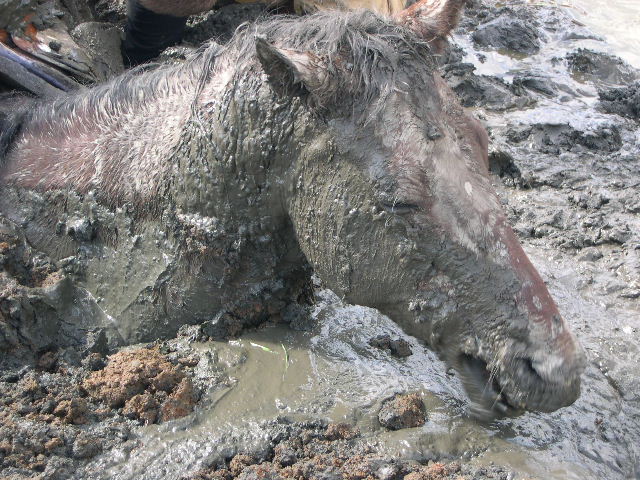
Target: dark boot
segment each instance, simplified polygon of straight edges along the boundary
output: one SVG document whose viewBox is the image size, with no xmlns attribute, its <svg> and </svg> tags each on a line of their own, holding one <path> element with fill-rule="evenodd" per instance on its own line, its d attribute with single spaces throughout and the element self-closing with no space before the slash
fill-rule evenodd
<svg viewBox="0 0 640 480">
<path fill-rule="evenodd" d="M 144 63 L 156 57 L 166 48 L 179 42 L 182 38 L 185 29 L 187 18 L 155 13 L 141 5 L 138 0 L 128 0 L 128 16 L 125 31 L 125 38 L 121 48 L 125 65 L 129 67 Z"/>
</svg>

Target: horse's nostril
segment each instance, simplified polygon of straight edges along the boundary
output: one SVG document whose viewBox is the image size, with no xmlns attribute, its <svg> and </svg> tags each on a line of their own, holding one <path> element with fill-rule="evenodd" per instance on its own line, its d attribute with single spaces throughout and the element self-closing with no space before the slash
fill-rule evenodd
<svg viewBox="0 0 640 480">
<path fill-rule="evenodd" d="M 517 414 L 518 409 L 510 404 L 507 398 L 502 394 L 503 390 L 499 382 L 497 371 L 492 371 L 484 360 L 476 356 L 465 354 L 460 354 L 457 359 L 457 369 L 466 391 L 471 401 L 471 406 L 470 411 L 474 417 L 485 420 L 500 417 L 508 414 L 511 415 Z"/>
</svg>

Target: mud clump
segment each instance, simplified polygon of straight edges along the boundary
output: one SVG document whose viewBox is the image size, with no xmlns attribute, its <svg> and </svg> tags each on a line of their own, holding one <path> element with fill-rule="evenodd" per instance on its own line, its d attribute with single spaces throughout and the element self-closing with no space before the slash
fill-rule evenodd
<svg viewBox="0 0 640 480">
<path fill-rule="evenodd" d="M 532 54 L 537 53 L 540 49 L 540 40 L 537 30 L 522 20 L 505 15 L 479 26 L 476 31 L 472 33 L 472 38 L 475 44 L 481 47 L 491 47 L 510 50 L 510 51 L 522 54 Z"/>
<path fill-rule="evenodd" d="M 91 371 L 95 371 L 103 369 L 106 365 L 105 361 L 102 355 L 96 352 L 87 355 L 82 361 L 82 365 L 86 368 Z"/>
<path fill-rule="evenodd" d="M 599 91 L 600 105 L 603 110 L 608 113 L 612 113 L 631 118 L 636 120 L 640 120 L 640 82 L 633 83 L 635 84 L 620 88 L 613 88 Z"/>
<path fill-rule="evenodd" d="M 109 23 L 90 22 L 86 22 L 79 25 L 72 31 L 72 35 L 94 60 L 94 68 L 98 81 L 104 81 L 123 72 L 124 68 L 122 57 L 119 53 L 120 52 L 121 38 L 119 29 Z"/>
<path fill-rule="evenodd" d="M 0 468 L 5 478 L 29 478 L 39 474 L 46 479 L 69 478 L 79 464 L 112 447 L 129 437 L 130 427 L 125 419 L 106 409 L 101 408 L 99 404 L 84 396 L 78 386 L 84 373 L 82 369 L 72 367 L 57 360 L 47 371 L 26 367 L 17 375 L 5 378 L 0 383 Z"/>
<path fill-rule="evenodd" d="M 570 71 L 576 75 L 580 76 L 587 80 L 598 81 L 613 84 L 626 84 L 635 81 L 638 76 L 635 70 L 619 58 L 614 56 L 584 48 L 580 48 L 575 51 L 567 54 L 566 58 Z"/>
<path fill-rule="evenodd" d="M 50 285 L 60 277 L 56 267 L 48 258 L 32 249 L 16 225 L 0 217 L 0 275 L 2 275 L 2 285 L 9 287 L 9 282 L 14 289 L 17 285 L 28 287 L 42 287 Z"/>
<path fill-rule="evenodd" d="M 349 440 L 355 438 L 359 436 L 359 430 L 355 427 L 345 423 L 333 423 L 328 425 L 325 434 L 325 438 L 330 441 L 341 440 Z"/>
<path fill-rule="evenodd" d="M 160 411 L 159 421 L 164 422 L 183 417 L 191 413 L 198 399 L 198 396 L 189 378 L 185 377 L 180 382 L 162 405 Z"/>
<path fill-rule="evenodd" d="M 111 356 L 106 367 L 90 374 L 82 385 L 85 391 L 96 401 L 103 401 L 111 408 L 123 408 L 123 414 L 130 418 L 137 419 L 149 424 L 167 421 L 190 414 L 197 400 L 197 394 L 190 380 L 185 374 L 181 367 L 174 365 L 156 348 L 144 349 L 122 351 Z"/>
<path fill-rule="evenodd" d="M 90 0 L 87 2 L 95 13 L 97 19 L 103 22 L 110 22 L 115 24 L 124 23 L 126 16 L 126 0 Z"/>
<path fill-rule="evenodd" d="M 378 419 L 381 425 L 390 430 L 397 430 L 422 426 L 426 421 L 426 410 L 423 402 L 418 394 L 410 394 L 406 395 L 398 395 L 384 402 L 382 407 L 378 415 Z"/>
<path fill-rule="evenodd" d="M 192 357 L 175 357 L 175 363 L 155 347 L 123 351 L 111 356 L 108 362 L 98 353 L 91 353 L 77 365 L 70 365 L 58 352 L 48 351 L 39 355 L 32 365 L 26 365 L 18 371 L 9 371 L 0 376 L 0 469 L 2 478 L 32 478 L 35 474 L 48 479 L 68 479 L 89 460 L 127 441 L 132 431 L 140 422 L 148 424 L 168 421 L 191 413 L 199 397 L 192 383 L 188 365 L 194 366 Z"/>
<path fill-rule="evenodd" d="M 206 13 L 194 16 L 189 21 L 189 26 L 185 35 L 185 40 L 195 45 L 214 39 L 219 42 L 225 42 L 229 40 L 235 31 L 242 23 L 255 21 L 266 13 L 266 5 L 261 3 L 251 3 L 249 4 L 233 4 L 229 5 L 223 10 L 216 10 Z"/>
<path fill-rule="evenodd" d="M 528 72 L 526 73 L 518 73 L 514 76 L 513 85 L 517 88 L 522 87 L 547 96 L 552 97 L 557 94 L 558 89 L 554 81 L 542 73 L 536 72 Z"/>
<path fill-rule="evenodd" d="M 401 338 L 392 339 L 389 335 L 380 335 L 369 340 L 369 345 L 375 348 L 387 351 L 393 356 L 399 358 L 405 358 L 413 354 L 408 342 Z"/>
<path fill-rule="evenodd" d="M 0 368 L 5 374 L 12 375 L 20 368 L 27 366 L 50 372 L 54 371 L 60 357 L 77 366 L 83 357 L 90 353 L 105 354 L 108 350 L 109 336 L 117 344 L 116 335 L 110 336 L 114 329 L 101 323 L 107 317 L 100 312 L 95 300 L 85 291 L 74 284 L 72 275 L 45 255 L 33 249 L 27 241 L 19 226 L 0 215 Z M 76 305 L 84 305 L 80 310 Z"/>
<path fill-rule="evenodd" d="M 520 109 L 535 103 L 535 99 L 530 96 L 525 89 L 513 84 L 509 84 L 500 78 L 484 75 L 476 75 L 474 65 L 467 63 L 455 63 L 446 66 L 444 77 L 455 92 L 464 107 L 476 107 L 480 106 L 493 111 L 503 111 L 513 109 Z"/>
<path fill-rule="evenodd" d="M 456 463 L 451 463 L 447 464 L 436 462 L 421 468 L 404 476 L 404 480 L 434 480 L 441 479 L 456 478 L 456 480 L 466 478 L 458 475 L 461 470 L 460 466 Z"/>
<path fill-rule="evenodd" d="M 501 178 L 504 183 L 512 187 L 519 186 L 523 186 L 522 173 L 518 167 L 514 162 L 514 158 L 507 152 L 497 150 L 489 153 L 489 169 L 491 173 Z"/>
<path fill-rule="evenodd" d="M 507 139 L 513 144 L 521 144 L 525 142 L 530 145 L 534 145 L 543 153 L 557 155 L 566 152 L 581 153 L 586 149 L 593 152 L 611 153 L 620 150 L 624 144 L 619 127 L 613 123 L 594 125 L 581 129 L 568 124 L 538 123 L 529 125 L 510 127 L 506 133 Z"/>
</svg>

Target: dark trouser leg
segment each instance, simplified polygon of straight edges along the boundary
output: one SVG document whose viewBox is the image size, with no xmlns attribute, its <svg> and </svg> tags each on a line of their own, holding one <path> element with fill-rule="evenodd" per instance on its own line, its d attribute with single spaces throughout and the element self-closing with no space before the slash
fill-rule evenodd
<svg viewBox="0 0 640 480">
<path fill-rule="evenodd" d="M 125 65 L 132 66 L 140 64 L 154 58 L 166 48 L 179 42 L 184 32 L 187 18 L 160 14 L 155 13 L 141 5 L 138 0 L 128 0 L 128 13 L 127 24 L 125 28 L 125 39 L 122 46 L 122 51 Z"/>
</svg>

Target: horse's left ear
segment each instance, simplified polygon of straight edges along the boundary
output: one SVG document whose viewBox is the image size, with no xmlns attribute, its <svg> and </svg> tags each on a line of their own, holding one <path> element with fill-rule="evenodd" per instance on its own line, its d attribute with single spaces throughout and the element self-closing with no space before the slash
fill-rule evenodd
<svg viewBox="0 0 640 480">
<path fill-rule="evenodd" d="M 327 70 L 320 58 L 312 53 L 281 48 L 273 46 L 262 37 L 256 37 L 256 52 L 259 60 L 271 83 L 280 93 L 293 94 L 300 94 L 306 90 L 312 93 L 318 93 L 327 87 L 329 75 Z"/>
<path fill-rule="evenodd" d="M 402 11 L 396 14 L 395 17 L 398 22 L 411 29 L 430 44 L 436 52 L 441 52 L 445 46 L 447 37 L 457 25 L 460 19 L 461 13 L 468 0 L 419 0 L 419 1 Z"/>
</svg>

